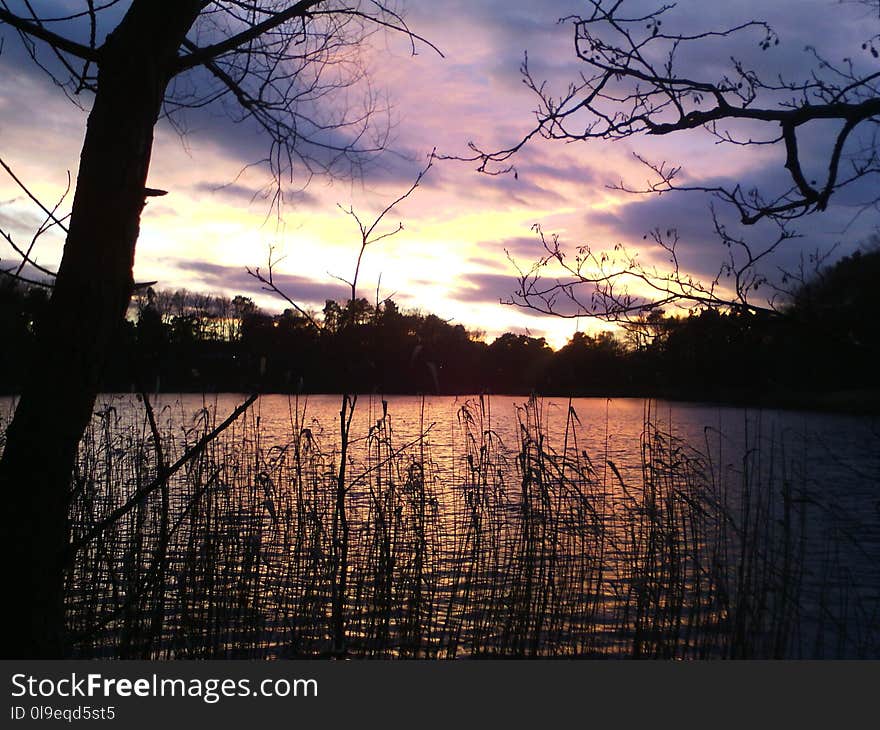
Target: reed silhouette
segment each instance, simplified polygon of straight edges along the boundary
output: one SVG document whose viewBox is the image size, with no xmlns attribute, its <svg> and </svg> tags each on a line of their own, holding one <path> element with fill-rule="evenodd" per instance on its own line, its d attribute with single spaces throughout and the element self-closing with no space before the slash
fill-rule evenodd
<svg viewBox="0 0 880 730">
<path fill-rule="evenodd" d="M 70 518 L 75 542 L 64 591 L 70 654 L 80 657 L 161 658 L 377 657 L 426 658 L 498 657 L 783 658 L 878 655 L 876 598 L 851 586 L 832 537 L 812 525 L 822 506 L 780 441 L 750 443 L 736 466 L 725 466 L 723 438 L 709 439 L 702 452 L 668 434 L 647 406 L 638 472 L 618 467 L 607 447 L 587 454 L 577 412 L 570 406 L 564 431 L 550 438 L 542 401 L 532 398 L 518 410 L 518 443 L 504 443 L 495 429 L 490 398 L 473 398 L 458 410 L 452 455 L 438 460 L 431 451 L 436 424 L 421 422 L 418 436 L 401 442 L 387 402 L 346 400 L 333 436 L 322 437 L 302 401 L 290 400 L 290 440 L 265 443 L 258 415 L 249 409 L 213 438 L 221 417 L 207 407 L 192 420 L 165 408 L 152 416 L 110 408 L 91 423 L 78 457 Z M 367 408 L 367 432 L 352 431 L 353 408 Z M 175 457 L 203 443 L 182 468 L 172 471 Z"/>
</svg>

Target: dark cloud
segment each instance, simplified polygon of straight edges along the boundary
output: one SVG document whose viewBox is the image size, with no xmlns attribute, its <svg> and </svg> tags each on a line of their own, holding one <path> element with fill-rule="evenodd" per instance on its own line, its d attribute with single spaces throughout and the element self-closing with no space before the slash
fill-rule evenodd
<svg viewBox="0 0 880 730">
<path fill-rule="evenodd" d="M 33 267 L 29 264 L 25 264 L 19 275 L 23 284 L 35 283 L 43 288 L 48 292 L 54 279 L 44 272 Z M 21 262 L 19 258 L 2 256 L 0 259 L 0 271 L 7 273 L 0 273 L 0 284 L 4 284 L 8 283 L 9 278 L 7 274 L 15 274 Z"/>
<path fill-rule="evenodd" d="M 182 215 L 180 211 L 170 205 L 158 203 L 153 200 L 148 200 L 144 210 L 144 217 L 145 219 L 153 217 L 178 217 Z"/>
<path fill-rule="evenodd" d="M 69 73 L 47 44 L 37 40 L 33 45 L 38 61 L 45 71 L 36 65 L 15 30 L 6 24 L 0 24 L 0 40 L 2 44 L 2 55 L 0 61 L 20 73 L 24 73 L 43 83 L 51 84 L 47 71 L 60 80 L 67 80 Z M 90 36 L 90 19 L 85 13 L 82 17 L 46 24 L 49 29 L 64 37 L 84 45 L 88 45 Z M 99 46 L 118 23 L 131 3 L 121 2 L 100 10 L 96 15 L 95 38 Z M 71 3 L 63 0 L 44 0 L 34 5 L 41 18 L 65 18 L 72 15 Z M 21 2 L 9 3 L 9 10 L 26 18 L 31 17 Z M 74 59 L 73 67 L 77 69 L 81 62 Z M 82 10 L 86 3 L 74 9 Z M 83 103 L 88 103 L 88 97 L 83 97 Z"/>
<path fill-rule="evenodd" d="M 257 200 L 266 199 L 272 194 L 267 188 L 254 188 L 238 183 L 221 183 L 202 181 L 193 186 L 194 191 L 222 198 L 245 207 Z"/>
<path fill-rule="evenodd" d="M 563 93 L 581 68 L 573 53 L 571 27 L 556 22 L 559 17 L 589 10 L 584 0 L 442 0 L 409 0 L 408 20 L 414 29 L 451 52 L 445 60 L 434 59 L 425 78 L 407 78 L 408 85 L 431 84 L 424 106 L 399 109 L 408 122 L 395 127 L 396 115 L 375 118 L 380 133 L 390 121 L 389 152 L 362 160 L 360 167 L 336 166 L 336 172 L 360 176 L 355 184 L 391 198 L 414 181 L 435 141 L 465 148 L 466 140 L 514 142 L 533 125 L 530 93 L 521 85 L 519 68 L 526 50 L 535 79 L 549 79 L 552 90 Z M 582 207 L 587 228 L 585 239 L 598 248 L 622 240 L 639 247 L 650 229 L 678 229 L 683 267 L 703 277 L 713 276 L 725 252 L 713 234 L 707 196 L 690 193 L 636 198 L 612 212 L 587 213 L 591 191 L 608 182 L 612 172 L 599 166 L 614 155 L 591 159 L 595 146 L 534 140 L 514 157 L 518 176 L 483 177 L 463 163 L 438 163 L 421 185 L 414 214 L 436 218 L 456 216 L 455 205 L 503 210 L 514 207 Z M 851 56 L 858 67 L 874 71 L 875 62 L 859 47 L 876 26 L 867 6 L 823 0 L 789 0 L 775 3 L 741 0 L 735 3 L 680 3 L 663 26 L 686 32 L 727 26 L 754 18 L 768 18 L 780 34 L 780 44 L 763 53 L 757 50 L 758 37 L 750 31 L 731 41 L 710 41 L 681 52 L 682 68 L 695 69 L 703 79 L 715 81 L 732 69 L 731 56 L 741 56 L 759 73 L 804 79 L 817 64 L 805 47 L 812 42 L 833 62 Z M 15 102 L 3 105 L 0 128 L 34 126 L 48 134 L 64 134 L 83 125 L 74 115 L 60 122 L 47 112 L 46 100 L 61 98 L 44 73 L 35 66 L 10 27 L 0 26 L 0 36 L 5 42 L 0 67 Z M 854 217 L 876 194 L 876 180 L 866 179 L 838 194 L 828 212 L 802 220 L 801 237 L 767 263 L 768 270 L 796 265 L 802 251 L 824 248 L 842 240 L 841 256 L 874 231 L 879 219 L 875 211 Z M 240 167 L 267 158 L 271 146 L 264 131 L 247 118 L 232 98 L 201 109 L 193 109 L 173 118 L 184 129 L 184 142 L 215 144 L 232 160 L 231 181 Z M 757 149 L 742 148 L 739 159 L 753 164 L 739 181 L 723 176 L 724 167 L 696 184 L 753 187 L 777 194 L 790 186 L 780 154 L 758 162 Z M 543 253 L 537 236 L 525 235 L 513 239 L 480 242 L 472 263 L 500 271 L 507 265 L 504 249 L 525 266 Z M 259 284 L 242 270 L 211 263 L 180 262 L 177 269 L 205 287 L 259 293 Z M 509 298 L 516 288 L 515 276 L 498 274 L 462 276 L 454 296 L 466 302 L 495 302 Z M 833 130 L 818 123 L 800 129 L 803 163 L 813 176 L 820 176 Z M 293 298 L 315 303 L 346 295 L 343 285 L 287 275 L 278 282 Z M 266 192 L 257 185 L 210 179 L 192 185 L 197 194 L 218 196 L 232 204 L 246 206 Z M 321 130 L 304 122 L 303 133 L 330 147 L 346 147 L 354 141 L 352 129 Z M 215 88 L 216 81 L 203 71 L 193 71 L 174 88 L 181 97 Z M 674 164 L 692 159 L 686 136 L 653 141 L 655 150 L 675 155 Z M 303 107 L 303 114 L 328 119 L 342 111 L 343 97 L 318 108 Z M 54 29 L 82 42 L 88 37 L 88 23 L 86 18 Z M 123 2 L 103 14 L 98 38 L 105 36 L 129 4 Z M 31 223 L 2 210 L 0 224 L 24 236 Z M 770 228 L 758 226 L 741 232 L 759 246 L 774 234 Z M 319 195 L 303 191 L 290 193 L 293 205 L 317 206 Z M 334 154 L 307 144 L 301 151 L 329 164 Z M 50 13 L 63 14 L 71 4 L 56 0 L 39 4 Z M 634 11 L 657 8 L 655 0 L 634 0 Z M 442 206 L 430 207 L 433 193 L 447 194 Z M 194 181 L 199 177 L 198 165 L 184 159 L 173 164 L 191 165 Z M 47 48 L 40 47 L 40 60 L 56 64 Z M 718 210 L 727 222 L 736 223 L 729 209 Z M 161 123 L 163 132 L 177 134 L 167 120 Z M 602 241 L 590 232 L 591 226 L 610 238 Z M 634 150 L 648 140 L 632 140 Z M 203 39 L 215 33 L 205 26 Z M 298 169 L 295 182 L 306 180 Z M 171 210 L 150 207 L 155 214 Z M 855 138 L 850 149 L 865 141 Z M 572 226 L 572 236 L 583 235 Z"/>
<path fill-rule="evenodd" d="M 314 175 L 355 179 L 368 174 L 377 159 L 386 157 L 385 149 L 397 149 L 391 139 L 393 121 L 379 107 L 373 112 L 355 101 L 357 92 L 347 94 L 345 87 L 335 92 L 329 89 L 319 99 L 293 98 L 299 90 L 295 86 L 290 91 L 290 109 L 277 112 L 277 120 L 293 129 L 281 150 L 273 141 L 272 137 L 213 76 L 203 69 L 194 69 L 172 81 L 167 97 L 184 106 L 178 108 L 169 104 L 170 116 L 160 123 L 167 134 L 182 134 L 185 144 L 213 144 L 241 167 L 254 166 L 262 169 L 268 181 L 280 170 L 282 179 L 292 178 L 294 184 L 306 185 Z M 259 96 L 261 80 L 255 76 L 245 78 L 240 85 L 254 96 Z M 208 105 L 201 105 L 200 99 L 221 96 Z"/>
<path fill-rule="evenodd" d="M 242 267 L 227 266 L 206 262 L 177 260 L 173 267 L 189 280 L 193 281 L 193 288 L 203 287 L 215 291 L 224 291 L 237 294 L 266 296 L 262 284 Z M 301 276 L 275 273 L 273 277 L 274 284 L 290 298 L 300 304 L 321 306 L 328 299 L 341 300 L 347 298 L 348 294 L 346 287 L 338 282 L 323 282 Z M 279 298 L 279 305 L 284 305 Z"/>
<path fill-rule="evenodd" d="M 460 277 L 456 282 L 456 287 L 453 293 L 453 298 L 459 301 L 471 303 L 496 303 L 508 301 L 518 288 L 518 282 L 515 276 L 498 274 L 469 274 Z"/>
<path fill-rule="evenodd" d="M 567 182 L 575 185 L 594 186 L 603 182 L 592 167 L 578 162 L 576 154 L 572 150 L 565 162 L 560 165 L 551 165 L 538 160 L 547 159 L 538 151 L 537 146 L 528 148 L 529 152 L 517 158 L 516 163 L 518 177 L 526 180 L 533 176 L 545 179 L 549 178 L 555 182 Z"/>
<path fill-rule="evenodd" d="M 530 262 L 536 260 L 544 250 L 537 235 L 503 239 L 494 241 L 479 241 L 475 246 L 481 253 L 487 255 L 471 259 L 479 265 L 491 266 L 494 268 L 505 267 L 509 269 L 510 265 L 507 254 L 516 262 Z"/>
<path fill-rule="evenodd" d="M 19 238 L 26 237 L 30 239 L 42 224 L 44 219 L 29 211 L 21 210 L 17 206 L 13 207 L 17 201 L 0 202 L 0 228 L 20 244 Z M 0 246 L 8 245 L 0 239 Z"/>
<path fill-rule="evenodd" d="M 517 307 L 523 302 L 515 294 L 520 288 L 520 283 L 516 276 L 512 275 L 492 274 L 469 274 L 461 277 L 457 280 L 458 285 L 452 295 L 455 300 L 476 304 L 501 304 Z M 553 309 L 558 315 L 567 317 L 577 315 L 578 309 L 570 300 L 560 297 L 554 302 Z"/>
<path fill-rule="evenodd" d="M 501 68 L 511 68 L 516 75 L 524 51 L 528 49 L 537 55 L 549 40 L 558 41 L 560 37 L 571 38 L 570 33 L 556 22 L 561 18 L 584 10 L 584 3 L 580 0 L 544 0 L 538 5 L 532 0 L 482 0 L 476 3 L 465 0 L 445 0 L 442 4 L 442 14 L 437 12 L 438 3 L 414 0 L 408 3 L 407 15 L 422 34 L 434 40 L 443 48 L 444 29 L 450 27 L 455 33 L 468 26 L 481 36 L 491 49 L 496 60 L 500 57 L 512 59 L 514 64 L 501 64 Z M 450 18 L 456 22 L 449 23 Z"/>
<path fill-rule="evenodd" d="M 268 203 L 275 194 L 275 187 L 270 185 L 259 188 L 253 187 L 236 182 L 228 183 L 223 183 L 203 181 L 196 184 L 192 187 L 197 193 L 206 194 L 220 198 L 242 207 L 247 207 L 253 203 Z M 295 207 L 311 207 L 319 204 L 319 198 L 307 190 L 293 190 L 284 192 L 285 201 Z"/>
<path fill-rule="evenodd" d="M 160 127 L 170 133 L 213 142 L 243 165 L 264 162 L 272 153 L 271 141 L 263 129 L 249 118 L 230 94 L 204 107 L 200 101 L 226 89 L 221 83 L 204 69 L 195 69 L 173 80 L 167 97 L 176 103 L 166 106 L 167 117 L 160 121 Z M 304 100 L 297 106 L 295 123 L 299 137 L 295 146 L 298 155 L 308 159 L 319 172 L 326 166 L 332 173 L 347 176 L 357 171 L 357 162 L 370 157 L 352 153 L 352 161 L 339 154 L 340 149 L 373 148 L 376 134 L 381 138 L 388 130 L 380 114 L 375 117 L 375 133 L 363 130 L 360 125 L 337 125 L 348 107 L 351 119 L 359 119 L 362 113 L 351 99 L 357 95 L 346 95 L 343 88 L 339 95 L 322 96 L 316 104 Z M 54 92 L 49 76 L 34 63 L 15 31 L 9 26 L 0 23 L 0 40 L 4 41 L 0 63 L 10 72 L 26 74 L 33 83 Z M 88 15 L 78 18 L 48 25 L 53 31 L 79 43 L 88 44 L 90 30 Z M 96 36 L 99 45 L 118 24 L 130 3 L 121 2 L 99 12 Z M 221 17 L 215 13 L 203 15 L 189 36 L 205 43 L 222 35 Z M 69 74 L 47 45 L 38 41 L 35 45 L 39 62 L 58 79 L 65 80 Z M 42 17 L 64 17 L 71 14 L 70 3 L 56 0 L 39 3 L 38 11 Z M 23 104 L 27 108 L 27 100 L 17 99 L 17 106 L 4 111 L 3 122 L 21 120 L 27 113 L 17 108 Z M 295 179 L 306 181 L 310 173 L 298 164 L 294 172 Z M 84 93 L 79 99 L 86 108 L 91 102 L 90 96 Z M 27 16 L 26 10 L 15 3 L 11 9 Z M 180 109 L 177 104 L 192 104 L 196 108 Z"/>
<path fill-rule="evenodd" d="M 613 211 L 592 211 L 586 214 L 587 223 L 611 229 L 614 240 L 597 240 L 597 234 L 588 230 L 587 237 L 592 247 L 605 247 L 621 241 L 632 243 L 642 239 L 654 229 L 665 231 L 671 229 L 677 230 L 682 241 L 692 245 L 713 237 L 710 208 L 711 196 L 699 193 L 674 192 L 658 195 L 633 196 L 630 202 Z"/>
<path fill-rule="evenodd" d="M 430 149 L 419 151 L 413 148 L 394 146 L 385 154 L 375 156 L 367 160 L 357 172 L 357 181 L 367 188 L 399 188 L 401 194 L 414 183 L 419 174 L 427 166 Z M 436 161 L 434 167 L 420 182 L 420 188 L 437 187 L 442 174 Z"/>
<path fill-rule="evenodd" d="M 712 279 L 731 252 L 723 246 L 713 224 L 711 208 L 731 236 L 744 241 L 757 253 L 762 250 L 779 236 L 779 228 L 767 221 L 751 226 L 742 225 L 733 206 L 711 194 L 693 191 L 675 191 L 657 195 L 634 195 L 621 207 L 613 211 L 599 211 L 586 213 L 587 240 L 594 250 L 607 249 L 622 241 L 630 250 L 647 245 L 646 253 L 649 259 L 659 259 L 659 265 L 667 266 L 666 253 L 652 243 L 650 232 L 658 229 L 667 239 L 672 231 L 677 232 L 679 241 L 676 248 L 681 268 L 704 279 Z M 781 268 L 790 272 L 799 266 L 804 252 L 827 251 L 837 246 L 836 257 L 850 253 L 875 230 L 880 219 L 875 210 L 856 217 L 864 202 L 877 196 L 874 179 L 864 178 L 832 199 L 832 203 L 825 212 L 790 222 L 789 227 L 798 237 L 787 242 L 761 263 L 761 272 L 773 279 Z M 739 183 L 745 191 L 757 186 L 766 195 L 778 194 L 790 186 L 787 172 L 778 161 L 772 160 L 735 179 L 724 177 L 687 181 L 691 185 L 731 189 Z M 743 262 L 744 251 L 732 250 L 737 262 Z M 597 226 L 611 233 L 590 231 Z M 807 160 L 812 163 L 816 156 L 808 152 Z"/>
<path fill-rule="evenodd" d="M 494 259 L 486 258 L 477 256 L 479 257 L 469 257 L 468 262 L 473 265 L 488 268 L 498 268 L 499 261 Z"/>
<path fill-rule="evenodd" d="M 560 193 L 548 187 L 526 181 L 516 180 L 512 175 L 495 177 L 482 175 L 475 175 L 474 179 L 463 186 L 457 186 L 457 193 L 464 199 L 471 202 L 481 201 L 492 204 L 497 208 L 504 208 L 564 205 L 567 201 Z"/>
<path fill-rule="evenodd" d="M 492 204 L 494 208 L 503 207 L 548 207 L 572 204 L 555 186 L 557 180 L 548 174 L 537 175 L 535 170 L 527 169 L 516 174 L 490 175 L 481 174 L 469 168 L 464 168 L 460 161 L 439 161 L 426 180 L 433 183 L 434 188 L 450 193 L 469 203 L 483 202 Z"/>
</svg>

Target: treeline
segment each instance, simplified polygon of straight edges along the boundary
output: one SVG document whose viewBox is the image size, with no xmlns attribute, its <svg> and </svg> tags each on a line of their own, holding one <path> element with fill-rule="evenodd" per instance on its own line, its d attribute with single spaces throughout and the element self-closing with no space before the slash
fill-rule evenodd
<svg viewBox="0 0 880 730">
<path fill-rule="evenodd" d="M 105 375 L 104 390 L 159 389 L 170 391 L 357 392 L 462 394 L 479 392 L 560 395 L 657 396 L 696 399 L 755 401 L 774 395 L 874 389 L 879 351 L 877 319 L 868 297 L 880 274 L 880 252 L 851 255 L 816 279 L 798 289 L 787 308 L 777 314 L 740 314 L 706 310 L 686 316 L 668 316 L 656 311 L 619 333 L 577 334 L 556 353 L 542 339 L 508 332 L 488 344 L 474 333 L 431 314 L 402 310 L 391 299 L 375 306 L 363 299 L 341 303 L 330 301 L 311 319 L 291 309 L 275 315 L 261 310 L 247 297 L 226 298 L 185 292 L 146 292 L 138 296 L 120 333 Z M 0 282 L 0 390 L 17 393 L 25 376 L 34 329 L 47 303 L 46 289 L 23 286 L 7 278 Z"/>
</svg>

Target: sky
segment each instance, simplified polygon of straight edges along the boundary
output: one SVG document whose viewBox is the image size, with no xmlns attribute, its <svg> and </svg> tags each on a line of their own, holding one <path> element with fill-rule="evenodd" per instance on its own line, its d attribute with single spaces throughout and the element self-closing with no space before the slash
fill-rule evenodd
<svg viewBox="0 0 880 730">
<path fill-rule="evenodd" d="M 344 299 L 361 244 L 351 209 L 368 223 L 411 185 L 435 148 L 440 155 L 467 157 L 469 141 L 486 150 L 507 148 L 531 131 L 537 99 L 522 81 L 520 67 L 527 52 L 532 73 L 560 93 L 583 70 L 574 56 L 571 25 L 558 19 L 587 11 L 583 0 L 408 0 L 400 5 L 410 28 L 442 51 L 442 56 L 421 42 L 413 49 L 398 33 L 377 32 L 358 50 L 367 77 L 355 86 L 320 100 L 320 113 L 330 115 L 357 107 L 368 89 L 384 109 L 374 117 L 376 134 L 388 134 L 384 150 L 351 175 L 305 177 L 300 170 L 283 183 L 284 205 L 272 206 L 273 178 L 262 161 L 270 144 L 255 125 L 235 122 L 235 110 L 222 103 L 159 121 L 148 185 L 170 193 L 150 200 L 143 214 L 134 279 L 158 282 L 158 288 L 249 295 L 270 312 L 287 306 L 247 274 L 246 268 L 265 267 L 272 250 L 277 284 L 302 306 L 319 309 L 327 298 Z M 638 188 L 648 176 L 634 155 L 683 166 L 682 179 L 692 184 L 742 181 L 779 185 L 783 152 L 779 148 L 719 145 L 707 134 L 700 131 L 673 137 L 566 143 L 534 139 L 515 156 L 516 175 L 481 175 L 471 161 L 437 160 L 416 191 L 386 215 L 376 234 L 403 229 L 366 249 L 357 293 L 370 299 L 391 297 L 403 308 L 416 308 L 484 333 L 489 340 L 506 330 L 542 336 L 558 348 L 577 330 L 594 331 L 608 326 L 595 320 L 553 318 L 502 303 L 516 290 L 516 266 L 527 268 L 542 252 L 533 227 L 539 225 L 570 249 L 586 243 L 599 250 L 621 244 L 647 262 L 664 266 L 663 254 L 644 237 L 652 228 L 678 230 L 684 269 L 698 278 L 713 278 L 724 251 L 712 231 L 707 198 L 698 194 L 633 195 L 608 187 L 622 181 Z M 830 59 L 854 58 L 870 72 L 878 63 L 860 47 L 880 29 L 876 11 L 864 3 L 827 0 L 732 1 L 725 4 L 683 1 L 666 22 L 684 30 L 712 28 L 758 18 L 769 20 L 781 42 L 763 54 L 757 48 L 759 33 L 745 34 L 741 45 L 707 47 L 692 59 L 692 67 L 713 81 L 730 68 L 729 54 L 740 53 L 760 67 L 801 77 L 814 63 L 805 48 L 812 44 Z M 43 201 L 55 203 L 76 171 L 90 100 L 84 93 L 74 105 L 25 54 L 16 35 L 0 25 L 0 155 Z M 803 221 L 799 237 L 768 263 L 768 273 L 796 266 L 801 256 L 837 245 L 833 256 L 847 255 L 868 239 L 879 223 L 876 210 L 860 211 L 871 195 L 870 182 L 847 191 L 825 214 Z M 40 220 L 37 210 L 0 171 L 0 227 L 25 244 Z M 63 239 L 54 232 L 41 238 L 34 251 L 39 264 L 57 266 Z M 821 160 L 829 140 L 826 128 L 805 133 L 802 152 L 807 160 Z M 40 11 L 60 13 L 86 5 L 76 0 L 32 3 Z M 760 227 L 743 232 L 758 244 L 770 232 Z M 0 267 L 14 264 L 14 252 L 0 247 Z M 637 0 L 636 9 L 654 6 Z"/>
</svg>

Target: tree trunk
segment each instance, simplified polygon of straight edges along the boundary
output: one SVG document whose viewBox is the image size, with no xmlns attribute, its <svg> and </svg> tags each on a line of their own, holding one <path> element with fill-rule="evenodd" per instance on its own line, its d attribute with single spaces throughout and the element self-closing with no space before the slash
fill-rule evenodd
<svg viewBox="0 0 880 730">
<path fill-rule="evenodd" d="M 1 523 L 8 566 L 6 604 L 11 613 L 3 646 L 3 654 L 15 658 L 64 656 L 64 581 L 69 545 L 68 507 L 72 470 L 79 443 L 91 415 L 109 347 L 127 309 L 132 289 L 132 271 L 155 126 L 179 46 L 198 15 L 201 3 L 190 0 L 136 0 L 101 50 L 97 91 L 87 125 L 67 239 L 48 314 L 39 325 L 34 359 L 8 434 L 0 468 L 0 489 L 5 503 Z"/>
</svg>

